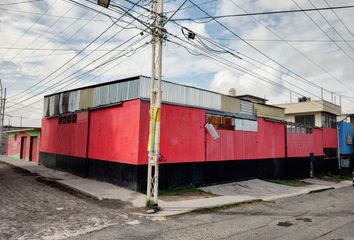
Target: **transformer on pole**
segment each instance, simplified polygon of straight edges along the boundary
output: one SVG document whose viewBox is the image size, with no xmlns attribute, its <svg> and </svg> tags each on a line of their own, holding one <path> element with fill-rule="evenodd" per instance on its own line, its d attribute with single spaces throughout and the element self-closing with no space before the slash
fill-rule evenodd
<svg viewBox="0 0 354 240">
<path fill-rule="evenodd" d="M 158 204 L 158 194 L 159 172 L 160 148 L 160 126 L 161 104 L 161 98 L 162 94 L 161 89 L 162 67 L 162 52 L 164 36 L 165 33 L 164 26 L 163 0 L 152 0 L 152 33 L 152 64 L 150 84 L 150 124 L 148 146 L 148 167 L 147 190 L 147 206 L 152 206 L 156 207 Z"/>
</svg>

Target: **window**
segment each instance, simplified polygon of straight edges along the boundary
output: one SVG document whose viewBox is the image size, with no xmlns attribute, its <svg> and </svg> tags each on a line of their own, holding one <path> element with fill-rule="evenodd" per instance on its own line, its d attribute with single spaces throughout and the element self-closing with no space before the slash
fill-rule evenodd
<svg viewBox="0 0 354 240">
<path fill-rule="evenodd" d="M 295 123 L 298 124 L 306 126 L 315 126 L 315 116 L 313 115 L 298 115 L 300 116 L 295 116 Z"/>
<path fill-rule="evenodd" d="M 232 117 L 228 117 L 215 115 L 209 115 L 208 113 L 207 118 L 207 123 L 209 123 L 211 124 L 217 129 L 234 130 L 234 120 Z"/>
<path fill-rule="evenodd" d="M 293 124 L 288 123 L 287 128 L 286 126 L 287 132 L 288 133 L 301 133 L 312 134 L 313 131 L 312 128 L 308 127 L 292 125 Z"/>
<path fill-rule="evenodd" d="M 58 119 L 58 124 L 65 124 L 76 123 L 77 121 L 77 115 L 75 114 L 66 114 L 68 115 L 59 116 Z"/>
<path fill-rule="evenodd" d="M 327 128 L 336 128 L 336 117 L 332 115 L 326 114 L 322 114 L 322 127 Z"/>
<path fill-rule="evenodd" d="M 256 120 L 239 119 L 237 118 L 224 116 L 207 114 L 207 123 L 211 124 L 217 129 L 232 130 L 251 131 L 257 132 L 258 130 L 258 124 Z"/>
<path fill-rule="evenodd" d="M 251 131 L 256 132 L 258 131 L 258 123 L 257 121 L 242 119 L 235 119 L 235 130 L 247 131 Z"/>
</svg>

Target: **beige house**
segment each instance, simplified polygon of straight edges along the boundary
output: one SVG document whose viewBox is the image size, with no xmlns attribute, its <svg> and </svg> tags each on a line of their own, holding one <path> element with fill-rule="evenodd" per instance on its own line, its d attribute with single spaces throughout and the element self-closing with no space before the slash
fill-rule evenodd
<svg viewBox="0 0 354 240">
<path fill-rule="evenodd" d="M 341 115 L 341 108 L 340 106 L 324 100 L 320 100 L 314 101 L 305 98 L 300 101 L 296 103 L 284 104 L 278 104 L 275 106 L 281 107 L 285 109 L 285 121 L 301 124 L 308 126 L 324 127 L 331 128 L 336 128 L 336 117 Z"/>
<path fill-rule="evenodd" d="M 285 120 L 285 113 L 284 108 L 272 105 L 269 105 L 265 103 L 269 100 L 266 99 L 251 95 L 238 95 L 237 98 L 248 101 L 252 102 L 255 114 L 258 117 L 260 117 L 272 119 L 283 121 Z"/>
</svg>

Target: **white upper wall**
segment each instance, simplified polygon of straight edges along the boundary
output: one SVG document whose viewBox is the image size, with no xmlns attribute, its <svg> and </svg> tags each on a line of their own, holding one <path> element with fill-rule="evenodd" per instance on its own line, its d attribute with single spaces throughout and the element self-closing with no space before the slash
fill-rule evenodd
<svg viewBox="0 0 354 240">
<path fill-rule="evenodd" d="M 341 108 L 340 106 L 324 100 L 319 100 L 317 101 L 311 101 L 294 103 L 286 104 L 277 104 L 274 106 L 285 108 L 285 114 L 297 114 L 301 113 L 302 114 L 320 112 L 327 112 L 336 115 L 340 115 L 341 113 Z"/>
</svg>

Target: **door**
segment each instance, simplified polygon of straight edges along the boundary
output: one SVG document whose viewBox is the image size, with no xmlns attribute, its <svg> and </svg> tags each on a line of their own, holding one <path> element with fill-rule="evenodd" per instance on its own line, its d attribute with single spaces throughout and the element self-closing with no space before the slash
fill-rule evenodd
<svg viewBox="0 0 354 240">
<path fill-rule="evenodd" d="M 38 162 L 38 137 L 31 137 L 30 146 L 30 153 L 29 160 L 31 161 Z"/>
<path fill-rule="evenodd" d="M 25 159 L 26 157 L 26 149 L 27 137 L 21 137 L 21 146 L 20 159 Z"/>
</svg>

